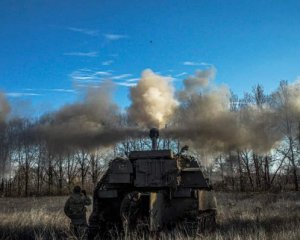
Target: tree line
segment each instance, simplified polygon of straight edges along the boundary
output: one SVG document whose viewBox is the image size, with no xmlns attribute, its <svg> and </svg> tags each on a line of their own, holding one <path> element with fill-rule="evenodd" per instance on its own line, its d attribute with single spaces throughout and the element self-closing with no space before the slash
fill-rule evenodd
<svg viewBox="0 0 300 240">
<path fill-rule="evenodd" d="M 130 151 L 148 149 L 152 146 L 148 138 L 129 138 L 109 147 L 100 146 L 89 149 L 77 146 L 65 146 L 61 143 L 56 144 L 41 137 L 27 134 L 29 130 L 37 124 L 41 119 L 33 120 L 22 118 L 15 118 L 1 124 L 0 129 L 0 196 L 19 196 L 62 195 L 68 193 L 77 184 L 91 192 L 107 168 L 110 161 L 118 156 L 126 156 Z M 281 88 L 280 105 L 286 106 L 278 117 L 281 121 L 280 128 L 284 136 L 269 152 L 258 152 L 252 149 L 230 149 L 225 152 L 220 152 L 207 156 L 199 149 L 193 149 L 190 154 L 199 161 L 205 173 L 210 177 L 215 188 L 219 190 L 242 191 L 271 191 L 292 190 L 299 191 L 300 157 L 300 120 L 294 117 L 285 101 L 289 101 L 290 96 L 284 95 L 287 82 L 281 81 L 279 88 Z M 232 93 L 230 111 L 237 111 L 254 105 L 259 108 L 279 104 L 271 96 L 265 93 L 261 85 L 254 86 L 251 93 L 245 93 L 242 99 Z M 181 148 L 185 143 L 177 139 L 161 138 L 159 144 L 160 149 L 171 148 L 175 153 L 179 153 Z M 261 131 L 269 131 L 262 128 Z M 206 158 L 211 159 L 206 162 Z M 122 124 L 126 124 L 126 120 Z"/>
</svg>

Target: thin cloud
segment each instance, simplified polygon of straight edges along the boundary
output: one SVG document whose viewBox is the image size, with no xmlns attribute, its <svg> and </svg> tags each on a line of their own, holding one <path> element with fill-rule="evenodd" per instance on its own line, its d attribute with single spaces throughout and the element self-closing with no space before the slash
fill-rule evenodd
<svg viewBox="0 0 300 240">
<path fill-rule="evenodd" d="M 99 70 L 93 70 L 85 68 L 86 69 L 80 69 L 75 71 L 70 74 L 71 79 L 74 81 L 74 85 L 78 88 L 87 88 L 87 87 L 91 88 L 95 87 L 95 88 L 99 87 L 99 83 L 100 83 L 107 80 L 111 80 L 114 84 L 118 86 L 129 87 L 136 86 L 137 82 L 140 79 L 131 77 L 134 75 L 127 73 L 117 75 L 113 75 L 112 70 L 105 71 Z"/>
<path fill-rule="evenodd" d="M 108 40 L 110 41 L 114 41 L 126 38 L 127 38 L 129 37 L 125 35 L 115 34 L 104 34 L 103 36 Z"/>
<path fill-rule="evenodd" d="M 88 89 L 93 88 L 100 88 L 99 84 L 94 85 L 96 84 L 92 85 L 94 84 L 76 84 L 76 87 L 79 88 L 90 88 Z"/>
<path fill-rule="evenodd" d="M 139 78 L 129 78 L 131 79 L 126 79 L 124 82 L 124 80 L 121 82 L 115 82 L 115 84 L 120 86 L 127 87 L 133 87 L 137 86 L 138 82 L 141 79 Z M 122 74 L 124 75 L 114 76 L 118 78 L 116 79 L 121 79 L 126 78 L 130 76 L 132 76 L 132 74 Z"/>
<path fill-rule="evenodd" d="M 99 35 L 99 31 L 98 30 L 94 30 L 81 28 L 70 27 L 68 28 L 67 29 L 74 32 L 78 32 L 86 35 L 93 36 L 97 36 Z"/>
<path fill-rule="evenodd" d="M 107 71 L 96 71 L 95 74 L 98 75 L 108 76 L 112 74 L 111 73 Z"/>
<path fill-rule="evenodd" d="M 139 78 L 130 78 L 132 79 L 128 79 L 127 82 L 136 82 L 140 80 Z"/>
<path fill-rule="evenodd" d="M 10 92 L 5 94 L 7 95 L 5 96 L 12 97 L 19 97 L 34 96 L 41 96 L 42 94 L 35 93 L 21 92 Z"/>
<path fill-rule="evenodd" d="M 196 62 L 190 61 L 186 61 L 182 63 L 184 64 L 182 65 L 191 66 L 210 66 L 212 65 L 204 62 Z"/>
<path fill-rule="evenodd" d="M 133 74 L 123 74 L 119 75 L 110 77 L 110 79 L 115 80 L 123 79 L 129 77 L 133 76 L 131 75 Z"/>
<path fill-rule="evenodd" d="M 108 60 L 101 63 L 103 64 L 101 65 L 106 66 L 110 65 L 115 61 L 111 60 Z"/>
<path fill-rule="evenodd" d="M 119 82 L 115 83 L 116 85 L 128 87 L 133 87 L 137 85 L 137 83 L 132 83 L 125 81 L 127 82 Z"/>
<path fill-rule="evenodd" d="M 95 78 L 92 76 L 82 76 L 74 74 L 71 74 L 71 78 L 74 80 L 92 80 Z"/>
<path fill-rule="evenodd" d="M 68 52 L 63 54 L 69 56 L 73 56 L 88 57 L 96 57 L 98 56 L 98 52 L 94 51 L 90 51 L 92 52 Z"/>
<path fill-rule="evenodd" d="M 71 79 L 75 81 L 83 81 L 87 82 L 96 81 L 103 81 L 101 80 L 107 79 L 107 77 L 111 75 L 111 72 L 109 71 L 94 71 L 90 69 L 78 69 L 80 70 L 73 71 L 70 75 Z"/>
<path fill-rule="evenodd" d="M 49 89 L 47 90 L 55 92 L 68 93 L 76 93 L 77 91 L 73 89 L 67 89 L 57 88 L 55 89 Z"/>
<path fill-rule="evenodd" d="M 50 92 L 67 93 L 77 93 L 77 91 L 73 89 L 59 88 L 43 88 L 39 89 L 25 88 L 26 89 L 22 89 L 22 91 L 28 91 L 26 92 L 14 92 L 8 93 L 8 95 L 13 97 L 28 96 L 37 96 L 44 95 L 45 92 Z M 42 91 L 42 95 L 41 93 Z"/>
<path fill-rule="evenodd" d="M 180 73 L 174 76 L 176 77 L 180 77 L 188 74 L 186 73 L 188 72 L 184 72 Z"/>
</svg>

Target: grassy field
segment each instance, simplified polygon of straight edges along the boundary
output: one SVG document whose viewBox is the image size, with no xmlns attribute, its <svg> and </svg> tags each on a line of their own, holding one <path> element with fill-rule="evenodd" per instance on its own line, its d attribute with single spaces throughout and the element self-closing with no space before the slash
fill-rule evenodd
<svg viewBox="0 0 300 240">
<path fill-rule="evenodd" d="M 196 239 L 240 240 L 245 239 L 252 240 L 256 239 L 285 240 L 300 240 L 300 193 L 291 193 L 269 194 L 245 194 L 217 193 L 218 205 L 218 227 L 216 232 L 197 236 Z M 0 198 L 0 239 L 75 239 L 69 231 L 69 221 L 63 212 L 63 208 L 66 197 L 42 197 L 38 198 Z M 193 239 L 185 237 L 183 233 L 176 231 L 169 233 L 162 233 L 159 239 Z M 150 239 L 147 237 L 141 237 L 145 239 Z"/>
</svg>

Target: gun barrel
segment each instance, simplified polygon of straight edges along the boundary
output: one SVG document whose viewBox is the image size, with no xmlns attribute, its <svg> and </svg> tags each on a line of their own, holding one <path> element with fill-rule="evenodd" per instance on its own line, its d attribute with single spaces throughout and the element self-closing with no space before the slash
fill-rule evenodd
<svg viewBox="0 0 300 240">
<path fill-rule="evenodd" d="M 159 130 L 156 128 L 152 128 L 151 130 L 150 128 L 150 132 L 149 135 L 152 141 L 152 150 L 157 150 L 157 140 L 159 136 Z"/>
</svg>

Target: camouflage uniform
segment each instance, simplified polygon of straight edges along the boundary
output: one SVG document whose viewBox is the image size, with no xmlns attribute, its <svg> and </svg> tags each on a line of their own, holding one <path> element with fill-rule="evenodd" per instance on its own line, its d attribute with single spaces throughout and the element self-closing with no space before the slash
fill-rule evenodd
<svg viewBox="0 0 300 240">
<path fill-rule="evenodd" d="M 75 237 L 81 238 L 85 237 L 87 228 L 86 213 L 87 210 L 85 206 L 90 205 L 91 203 L 91 199 L 87 196 L 80 193 L 72 193 L 65 204 L 64 211 L 67 216 L 71 219 L 70 228 L 72 232 L 77 236 Z"/>
<path fill-rule="evenodd" d="M 135 191 L 136 192 L 132 192 L 126 195 L 122 202 L 120 207 L 120 211 L 123 227 L 123 228 L 125 231 L 130 230 L 136 228 L 137 221 L 139 214 L 140 206 L 141 202 L 140 193 Z"/>
</svg>

